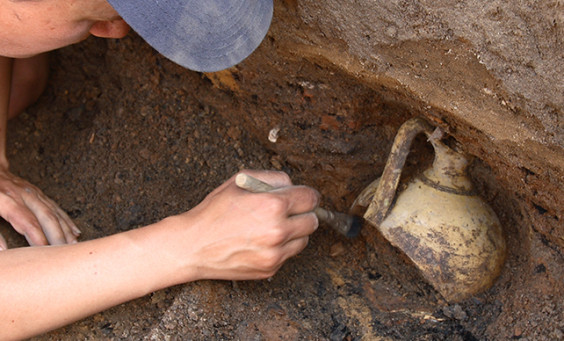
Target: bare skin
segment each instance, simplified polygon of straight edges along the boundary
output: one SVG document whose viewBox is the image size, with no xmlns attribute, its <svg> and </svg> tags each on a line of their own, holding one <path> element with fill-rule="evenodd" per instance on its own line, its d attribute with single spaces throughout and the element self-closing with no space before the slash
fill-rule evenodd
<svg viewBox="0 0 564 341">
<path fill-rule="evenodd" d="M 17 73 L 19 63 L 33 65 L 39 61 L 35 55 L 82 40 L 89 34 L 118 38 L 127 33 L 128 27 L 104 0 L 47 0 L 25 1 L 0 0 L 0 215 L 28 239 L 32 247 L 0 251 L 0 333 L 2 339 L 23 339 L 57 328 L 105 309 L 169 286 L 204 279 L 248 280 L 272 277 L 286 260 L 306 248 L 310 234 L 317 230 L 318 220 L 312 210 L 318 205 L 319 194 L 311 188 L 292 185 L 287 175 L 279 172 L 244 171 L 278 188 L 270 192 L 254 194 L 240 189 L 234 184 L 234 176 L 206 197 L 203 202 L 191 210 L 145 227 L 86 242 L 74 243 L 79 232 L 66 214 L 37 188 L 9 172 L 5 141 L 8 118 L 34 98 L 33 89 L 39 87 L 36 72 L 31 72 L 31 82 L 17 82 L 26 78 Z M 0 247 L 7 247 L 0 237 Z M 16 62 L 11 58 L 22 58 Z"/>
<path fill-rule="evenodd" d="M 45 87 L 47 76 L 47 56 L 43 54 L 34 57 L 13 60 L 0 56 L 0 104 L 0 154 L 0 215 L 13 226 L 15 230 L 26 237 L 30 245 L 52 245 L 70 243 L 76 243 L 80 231 L 64 211 L 38 188 L 10 172 L 5 147 L 6 141 L 7 119 L 16 115 L 37 99 Z M 6 249 L 7 245 L 4 239 L 0 237 L 0 249 Z"/>
<path fill-rule="evenodd" d="M 3 336 L 12 339 L 27 337 L 61 326 L 94 313 L 171 285 L 203 279 L 221 279 L 238 280 L 261 279 L 273 276 L 286 260 L 303 250 L 308 242 L 308 236 L 316 230 L 319 221 L 311 210 L 318 205 L 318 194 L 310 188 L 291 185 L 286 174 L 275 172 L 245 172 L 280 188 L 271 192 L 255 194 L 239 189 L 232 178 L 213 192 L 200 204 L 190 211 L 146 227 L 99 239 L 70 245 L 23 248 L 4 251 L 0 254 L 0 300 L 3 306 L 13 308 L 0 310 L 0 328 Z"/>
<path fill-rule="evenodd" d="M 47 61 L 44 52 L 81 41 L 91 34 L 102 37 L 119 38 L 127 34 L 129 27 L 105 0 L 62 0 L 20 1 L 0 0 L 0 165 L 0 216 L 10 223 L 15 230 L 25 236 L 30 245 L 53 245 L 67 243 L 75 243 L 80 231 L 63 210 L 39 189 L 9 171 L 9 163 L 6 157 L 6 136 L 8 119 L 14 117 L 38 98 L 46 84 Z M 0 235 L 0 250 L 8 248 L 5 240 Z"/>
<path fill-rule="evenodd" d="M 8 119 L 12 119 L 18 115 L 31 105 L 37 101 L 47 85 L 49 65 L 49 60 L 47 52 L 32 57 L 20 59 L 14 59 L 13 63 L 12 78 L 8 114 Z"/>
</svg>

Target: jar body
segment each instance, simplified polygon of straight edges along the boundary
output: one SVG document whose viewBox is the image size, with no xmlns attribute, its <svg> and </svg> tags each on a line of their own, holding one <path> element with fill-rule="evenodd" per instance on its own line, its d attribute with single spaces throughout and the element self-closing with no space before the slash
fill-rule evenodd
<svg viewBox="0 0 564 341">
<path fill-rule="evenodd" d="M 419 269 L 427 281 L 436 288 L 447 301 L 454 302 L 463 300 L 490 287 L 501 271 L 505 259 L 506 247 L 500 223 L 495 213 L 480 197 L 471 193 L 451 191 L 431 185 L 423 176 L 412 181 L 403 192 L 398 195 L 395 203 L 383 222 L 377 227 L 386 239 L 405 253 Z"/>
</svg>

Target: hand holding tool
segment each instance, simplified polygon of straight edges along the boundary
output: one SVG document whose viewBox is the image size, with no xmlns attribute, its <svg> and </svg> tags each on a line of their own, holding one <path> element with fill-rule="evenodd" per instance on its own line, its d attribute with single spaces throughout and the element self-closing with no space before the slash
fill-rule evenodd
<svg viewBox="0 0 564 341">
<path fill-rule="evenodd" d="M 359 233 L 362 226 L 362 218 L 342 213 L 330 211 L 317 206 L 314 211 L 320 221 L 322 221 L 334 229 L 341 234 L 349 238 L 356 237 Z M 242 189 L 255 193 L 267 192 L 276 189 L 276 187 L 263 182 L 249 175 L 241 173 L 236 176 L 235 182 L 237 186 Z"/>
</svg>

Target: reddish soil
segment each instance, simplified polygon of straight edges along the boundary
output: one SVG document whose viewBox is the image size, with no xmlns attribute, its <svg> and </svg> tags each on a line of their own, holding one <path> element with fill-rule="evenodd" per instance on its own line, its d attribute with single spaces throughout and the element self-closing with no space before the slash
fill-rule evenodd
<svg viewBox="0 0 564 341">
<path fill-rule="evenodd" d="M 184 70 L 159 55 L 134 35 L 119 41 L 90 40 L 52 54 L 52 72 L 48 90 L 36 105 L 9 124 L 9 155 L 13 171 L 41 188 L 61 205 L 83 230 L 83 241 L 142 226 L 193 207 L 210 191 L 241 168 L 279 169 L 288 172 L 295 182 L 314 186 L 324 195 L 323 206 L 345 211 L 360 191 L 381 172 L 397 127 L 417 112 L 405 105 L 402 96 L 383 89 L 376 91 L 334 70 L 305 61 L 271 61 L 267 53 L 256 54 L 244 63 L 260 65 L 221 77 L 235 77 L 233 82 Z M 170 288 L 114 308 L 34 339 L 39 340 L 154 340 L 362 340 L 374 339 L 407 340 L 463 340 L 506 339 L 551 340 L 564 338 L 564 257 L 560 248 L 535 230 L 535 218 L 526 215 L 518 194 L 501 184 L 490 166 L 476 158 L 471 171 L 480 194 L 492 205 L 504 226 L 509 252 L 504 270 L 492 289 L 460 304 L 447 304 L 420 276 L 414 267 L 368 225 L 359 238 L 349 240 L 322 226 L 303 253 L 286 264 L 272 280 L 249 282 L 203 281 Z M 407 164 L 407 175 L 422 169 L 433 155 L 423 138 L 416 143 Z M 26 243 L 3 223 L 0 227 L 12 248 Z M 281 128 L 276 144 L 267 140 L 270 129 Z M 266 49 L 276 42 L 266 41 Z"/>
</svg>

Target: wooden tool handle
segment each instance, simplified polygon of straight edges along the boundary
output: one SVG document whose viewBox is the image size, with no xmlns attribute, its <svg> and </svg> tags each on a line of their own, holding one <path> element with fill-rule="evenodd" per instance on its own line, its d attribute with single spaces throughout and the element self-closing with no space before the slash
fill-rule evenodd
<svg viewBox="0 0 564 341">
<path fill-rule="evenodd" d="M 315 207 L 314 212 L 321 221 L 323 221 L 340 233 L 348 237 L 353 237 L 357 235 L 360 229 L 361 224 L 355 217 L 341 213 L 333 212 L 319 207 Z M 236 185 L 240 188 L 254 193 L 258 193 L 270 191 L 277 188 L 275 187 L 244 173 L 241 173 L 236 176 L 235 181 Z"/>
<path fill-rule="evenodd" d="M 250 192 L 257 193 L 266 192 L 275 189 L 275 187 L 244 173 L 239 173 L 236 177 L 235 181 L 237 186 Z M 318 217 L 322 220 L 326 220 L 331 219 L 331 213 L 319 207 L 314 210 Z"/>
<path fill-rule="evenodd" d="M 241 173 L 236 176 L 235 181 L 236 184 L 239 188 L 244 189 L 250 192 L 257 193 L 270 191 L 276 188 L 275 187 L 259 180 L 249 175 Z"/>
<path fill-rule="evenodd" d="M 235 181 L 236 185 L 240 188 L 248 191 L 254 193 L 258 193 L 270 191 L 277 188 L 273 186 L 251 176 L 243 173 L 241 173 L 236 176 Z M 321 220 L 325 220 L 330 219 L 331 213 L 317 206 L 314 211 L 318 216 Z"/>
</svg>

